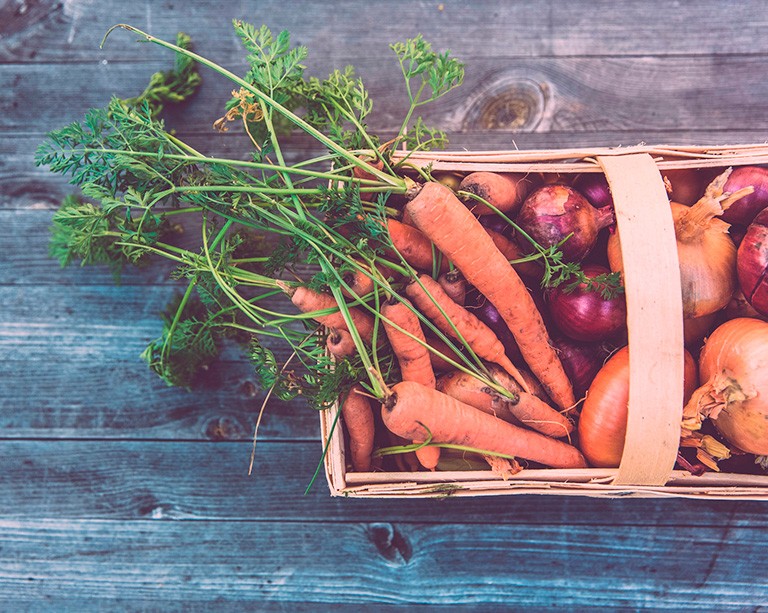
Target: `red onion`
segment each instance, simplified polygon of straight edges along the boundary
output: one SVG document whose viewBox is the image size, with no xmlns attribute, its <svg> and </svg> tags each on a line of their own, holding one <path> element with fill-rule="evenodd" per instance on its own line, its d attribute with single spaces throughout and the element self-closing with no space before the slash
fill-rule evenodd
<svg viewBox="0 0 768 613">
<path fill-rule="evenodd" d="M 493 330 L 504 346 L 507 357 L 514 362 L 518 362 L 522 360 L 522 356 L 515 340 L 507 325 L 494 305 L 482 295 L 478 293 L 475 299 L 475 306 L 468 308 L 474 315 Z"/>
<path fill-rule="evenodd" d="M 759 213 L 749 227 L 737 251 L 737 270 L 740 289 L 748 302 L 757 312 L 764 316 L 768 314 L 768 208 Z"/>
<path fill-rule="evenodd" d="M 720 217 L 728 223 L 748 226 L 759 212 L 768 206 L 768 169 L 755 166 L 745 166 L 734 168 L 723 187 L 724 192 L 732 193 L 750 185 L 754 188 L 754 192 L 743 197 L 733 203 Z"/>
<path fill-rule="evenodd" d="M 558 184 L 542 186 L 526 199 L 515 221 L 532 239 L 545 248 L 555 245 L 567 238 L 560 248 L 566 261 L 580 261 L 591 251 L 595 244 L 600 230 L 614 223 L 614 214 L 612 208 L 606 207 L 598 209 L 592 206 L 586 198 L 573 188 Z M 522 236 L 518 240 L 526 240 Z"/>
<path fill-rule="evenodd" d="M 565 372 L 572 384 L 576 398 L 583 398 L 597 373 L 610 353 L 609 348 L 600 343 L 588 343 L 578 342 L 563 336 L 553 339 L 552 343 L 562 363 Z"/>
<path fill-rule="evenodd" d="M 696 202 L 703 196 L 706 186 L 714 177 L 711 170 L 706 171 L 692 168 L 683 168 L 679 169 L 671 169 L 661 172 L 668 183 L 669 199 L 687 205 L 692 205 Z"/>
<path fill-rule="evenodd" d="M 505 219 L 498 215 L 484 215 L 479 217 L 480 223 L 486 228 L 508 236 L 513 228 Z"/>
<path fill-rule="evenodd" d="M 595 342 L 608 339 L 615 336 L 626 328 L 626 304 L 624 294 L 616 294 L 610 299 L 605 299 L 599 291 L 588 290 L 586 283 L 581 283 L 577 288 L 569 292 L 562 285 L 548 290 L 546 295 L 552 320 L 559 330 L 574 340 Z M 602 266 L 590 264 L 582 267 L 585 276 L 592 279 L 602 274 L 609 274 L 611 270 Z"/>
<path fill-rule="evenodd" d="M 574 183 L 574 188 L 580 193 L 596 208 L 613 207 L 613 201 L 611 192 L 606 177 L 600 173 L 584 173 L 579 176 Z"/>
</svg>

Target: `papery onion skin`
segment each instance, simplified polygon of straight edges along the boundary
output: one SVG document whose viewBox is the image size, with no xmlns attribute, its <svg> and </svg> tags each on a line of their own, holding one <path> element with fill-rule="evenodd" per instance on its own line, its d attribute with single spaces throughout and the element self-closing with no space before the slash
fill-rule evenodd
<svg viewBox="0 0 768 613">
<path fill-rule="evenodd" d="M 612 468 L 619 466 L 624 447 L 627 426 L 629 391 L 629 347 L 625 346 L 613 354 L 597 374 L 589 389 L 580 414 L 578 428 L 580 449 L 592 467 Z M 684 405 L 696 387 L 697 380 L 696 365 L 691 353 L 684 351 L 685 366 Z M 653 447 L 651 441 L 648 449 Z M 682 419 L 682 405 L 680 411 Z"/>
<path fill-rule="evenodd" d="M 754 186 L 754 192 L 743 197 L 731 204 L 721 217 L 727 223 L 747 226 L 753 221 L 757 214 L 768 206 L 768 169 L 755 166 L 736 167 L 731 173 L 723 188 L 725 192 L 734 192 L 747 186 Z"/>
<path fill-rule="evenodd" d="M 607 301 L 598 291 L 587 290 L 584 283 L 569 293 L 561 286 L 549 289 L 546 294 L 548 307 L 552 320 L 559 330 L 572 339 L 580 341 L 595 342 L 609 339 L 617 335 L 626 328 L 626 303 L 624 294 L 620 292 Z M 608 269 L 598 265 L 588 264 L 583 266 L 582 270 L 586 277 L 591 278 L 610 273 Z"/>
<path fill-rule="evenodd" d="M 753 220 L 741 242 L 737 252 L 737 267 L 739 288 L 750 305 L 762 316 L 768 316 L 768 210 L 764 210 Z"/>
<path fill-rule="evenodd" d="M 705 386 L 714 384 L 720 389 L 726 381 L 734 386 L 732 398 L 711 421 L 727 441 L 742 451 L 759 455 L 768 455 L 768 322 L 752 318 L 737 318 L 723 323 L 708 338 L 700 354 L 699 369 L 700 379 Z M 727 394 L 727 390 L 718 394 Z"/>
<path fill-rule="evenodd" d="M 728 305 L 738 286 L 736 271 L 736 247 L 728 234 L 728 225 L 715 218 L 710 220 L 708 230 L 702 233 L 699 241 L 685 242 L 678 239 L 677 244 L 683 304 L 683 315 L 686 319 L 699 317 L 716 312 Z M 614 271 L 623 271 L 619 233 L 614 233 L 609 237 L 607 251 L 610 268 Z M 678 221 L 691 208 L 676 202 L 671 202 L 672 214 L 677 228 Z"/>
<path fill-rule="evenodd" d="M 536 190 L 525 200 L 515 221 L 524 231 L 540 245 L 546 248 L 557 244 L 569 237 L 560 247 L 566 261 L 581 261 L 593 248 L 600 230 L 614 223 L 613 210 L 609 208 L 595 209 L 583 195 L 567 185 L 553 184 L 543 186 Z M 521 236 L 519 241 L 526 241 Z"/>
</svg>

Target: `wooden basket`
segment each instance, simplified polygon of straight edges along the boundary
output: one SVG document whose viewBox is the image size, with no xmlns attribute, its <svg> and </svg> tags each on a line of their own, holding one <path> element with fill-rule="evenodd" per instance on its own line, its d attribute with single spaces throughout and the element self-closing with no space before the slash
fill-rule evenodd
<svg viewBox="0 0 768 613">
<path fill-rule="evenodd" d="M 620 467 L 613 469 L 547 469 L 525 470 L 505 479 L 490 471 L 348 473 L 345 467 L 344 438 L 340 423 L 336 423 L 338 408 L 320 413 L 322 441 L 327 448 L 325 470 L 331 494 L 361 497 L 397 497 L 472 496 L 502 494 L 560 494 L 612 497 L 623 496 L 661 496 L 768 500 L 768 477 L 723 473 L 707 473 L 700 477 L 674 468 L 679 443 L 683 385 L 683 323 L 680 280 L 676 244 L 668 198 L 662 175 L 665 170 L 768 164 L 768 144 L 725 147 L 654 147 L 606 148 L 541 151 L 449 152 L 409 155 L 410 162 L 437 170 L 467 173 L 474 171 L 561 173 L 604 172 L 612 191 L 621 243 L 627 306 L 628 336 L 631 360 L 627 433 Z"/>
</svg>

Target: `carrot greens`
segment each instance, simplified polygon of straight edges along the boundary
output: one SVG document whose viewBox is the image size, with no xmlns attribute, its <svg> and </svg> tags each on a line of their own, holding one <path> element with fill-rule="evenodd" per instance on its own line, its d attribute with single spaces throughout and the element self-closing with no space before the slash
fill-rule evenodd
<svg viewBox="0 0 768 613">
<path fill-rule="evenodd" d="M 68 177 L 81 193 L 67 198 L 52 219 L 51 253 L 63 266 L 75 262 L 108 265 L 118 279 L 125 266 L 145 263 L 160 255 L 176 264 L 170 278 L 187 286 L 163 316 L 163 332 L 141 355 L 151 368 L 169 384 L 190 386 L 201 369 L 211 364 L 227 340 L 240 342 L 255 368 L 258 381 L 281 398 L 302 393 L 317 408 L 330 406 L 344 385 L 363 378 L 375 392 L 379 381 L 366 374 L 372 368 L 381 374 L 397 367 L 383 346 L 369 351 L 353 326 L 358 355 L 334 365 L 326 356 L 312 320 L 312 314 L 286 313 L 280 305 L 281 283 L 302 284 L 343 297 L 345 272 L 374 269 L 386 246 L 386 217 L 396 211 L 388 204 L 392 194 L 405 194 L 413 182 L 393 170 L 389 152 L 365 124 L 374 107 L 365 86 L 352 67 L 333 71 L 326 79 L 305 76 L 306 47 L 291 47 L 289 34 L 234 21 L 235 31 L 247 52 L 248 71 L 242 78 L 192 51 L 189 37 L 180 33 L 174 45 L 129 26 L 118 26 L 176 52 L 175 69 L 153 75 L 145 91 L 135 98 L 111 100 L 104 108 L 90 110 L 84 119 L 50 133 L 37 152 L 36 163 Z M 215 127 L 224 131 L 238 121 L 254 146 L 249 160 L 205 156 L 167 130 L 161 117 L 163 105 L 190 98 L 201 81 L 197 67 L 208 67 L 234 82 L 233 94 Z M 393 47 L 403 70 L 410 105 L 399 133 L 387 146 L 418 142 L 421 148 L 444 143 L 444 134 L 428 129 L 413 111 L 446 93 L 461 83 L 464 68 L 446 54 L 438 55 L 420 38 Z M 291 165 L 285 159 L 285 138 L 297 128 L 315 138 L 328 152 Z M 272 348 L 277 337 L 296 353 L 298 368 L 284 369 Z M 198 247 L 190 246 L 189 233 L 200 234 Z M 342 299 L 339 309 L 346 320 L 350 315 Z M 397 261 L 386 270 L 399 270 Z"/>
</svg>

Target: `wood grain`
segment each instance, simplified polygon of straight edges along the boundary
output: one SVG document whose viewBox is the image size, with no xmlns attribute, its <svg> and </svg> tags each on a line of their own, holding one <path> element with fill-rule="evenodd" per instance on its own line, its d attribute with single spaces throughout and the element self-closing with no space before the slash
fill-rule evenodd
<svg viewBox="0 0 768 613">
<path fill-rule="evenodd" d="M 768 94 L 768 84 L 761 78 L 764 59 L 758 55 L 730 56 L 681 56 L 523 58 L 510 62 L 502 58 L 467 60 L 465 84 L 423 111 L 424 120 L 451 133 L 464 130 L 491 129 L 512 132 L 588 132 L 621 130 L 682 130 L 705 129 L 766 131 L 768 112 L 762 102 Z M 113 94 L 125 98 L 142 91 L 151 73 L 164 67 L 163 62 L 109 63 L 75 65 L 64 70 L 54 64 L 0 65 L 0 129 L 9 133 L 40 134 L 77 120 L 90 108 L 104 106 Z M 407 106 L 397 64 L 366 56 L 353 60 L 376 105 L 369 123 L 372 129 L 384 136 L 397 130 Z M 232 87 L 224 78 L 206 71 L 204 88 L 184 108 L 184 132 L 209 132 L 214 121 L 221 116 Z M 46 112 L 34 116 L 25 101 L 33 98 L 46 91 Z M 310 74 L 327 75 L 332 66 L 327 60 L 315 63 Z"/>
<path fill-rule="evenodd" d="M 483 0 L 472 2 L 472 11 L 460 0 L 416 3 L 403 0 L 388 1 L 386 15 L 397 15 L 397 19 L 384 19 L 382 6 L 350 0 L 335 1 L 331 19 L 323 3 L 304 3 L 299 12 L 289 3 L 272 0 L 247 0 L 222 10 L 220 5 L 203 2 L 187 2 L 180 16 L 178 0 L 144 0 L 128 3 L 106 0 L 96 10 L 88 0 L 61 2 L 43 0 L 30 2 L 7 2 L 0 9 L 4 37 L 0 46 L 0 62 L 60 62 L 64 56 L 70 62 L 97 61 L 112 52 L 129 61 L 143 58 L 144 51 L 125 33 L 112 36 L 103 52 L 97 48 L 106 30 L 117 22 L 126 22 L 162 37 L 172 38 L 180 28 L 192 34 L 200 51 L 238 59 L 241 47 L 231 30 L 231 18 L 242 18 L 258 25 L 263 22 L 275 30 L 289 28 L 297 42 L 308 46 L 315 55 L 347 58 L 362 48 L 373 55 L 388 54 L 388 44 L 421 33 L 439 49 L 451 48 L 476 57 L 571 55 L 705 54 L 764 53 L 768 49 L 752 3 L 725 3 L 714 0 L 675 4 L 653 0 L 648 2 L 579 0 L 565 3 L 552 0 L 498 2 Z"/>
<path fill-rule="evenodd" d="M 251 371 L 234 346 L 192 392 L 165 387 L 137 357 L 146 344 L 160 333 L 159 313 L 178 288 L 166 282 L 167 264 L 126 273 L 118 287 L 104 268 L 60 268 L 46 254 L 51 212 L 71 189 L 65 180 L 33 165 L 34 151 L 47 131 L 81 118 L 88 107 L 105 105 L 111 95 L 132 96 L 142 90 L 151 72 L 171 66 L 170 53 L 117 31 L 101 51 L 97 45 L 108 26 L 124 20 L 171 40 L 181 28 L 191 34 L 197 50 L 242 74 L 246 69 L 244 53 L 229 23 L 234 16 L 292 31 L 294 42 L 309 46 L 311 75 L 353 62 L 369 87 L 376 106 L 369 125 L 384 138 L 396 129 L 405 106 L 398 71 L 387 45 L 420 32 L 440 50 L 449 48 L 468 64 L 465 84 L 424 114 L 427 121 L 448 131 L 452 149 L 526 149 L 647 143 L 708 144 L 763 142 L 768 131 L 768 84 L 763 76 L 767 52 L 762 3 L 514 0 L 373 3 L 356 1 L 296 3 L 246 0 L 231 6 L 206 1 L 153 0 L 11 0 L 0 4 L 0 464 L 0 608 L 11 611 L 389 611 L 393 609 L 488 612 L 515 610 L 763 610 L 768 600 L 765 568 L 767 523 L 764 502 L 668 499 L 598 499 L 533 495 L 433 500 L 353 500 L 330 497 L 322 477 L 305 496 L 304 491 L 321 455 L 316 414 L 300 401 L 271 402 L 260 430 L 255 476 L 246 476 L 256 409 L 264 393 L 255 390 Z M 244 136 L 211 132 L 232 86 L 206 70 L 202 89 L 192 101 L 165 114 L 169 127 L 207 154 L 245 158 L 250 148 Z M 289 162 L 318 153 L 316 144 L 302 137 L 289 139 Z"/>
<path fill-rule="evenodd" d="M 2 519 L 91 519 L 123 521 L 155 518 L 172 520 L 327 521 L 343 524 L 356 521 L 426 521 L 433 523 L 457 522 L 489 526 L 528 525 L 594 526 L 677 527 L 696 526 L 707 532 L 723 526 L 762 529 L 768 527 L 764 502 L 663 499 L 617 499 L 520 495 L 495 497 L 386 500 L 331 498 L 321 475 L 305 496 L 322 451 L 319 440 L 260 440 L 257 444 L 253 476 L 247 474 L 251 450 L 250 440 L 233 442 L 165 441 L 158 438 L 138 440 L 41 440 L 0 440 L 0 460 L 6 469 L 0 475 L 4 504 Z M 743 544 L 733 539 L 734 548 Z"/>
<path fill-rule="evenodd" d="M 160 605 L 167 601 L 207 602 L 265 601 L 275 603 L 311 602 L 322 608 L 337 602 L 372 606 L 376 604 L 503 605 L 510 608 L 599 607 L 714 610 L 750 607 L 768 597 L 766 578 L 751 562 L 766 545 L 765 531 L 735 527 L 711 530 L 688 527 L 604 527 L 598 532 L 588 528 L 561 525 L 529 526 L 500 525 L 490 532 L 485 525 L 382 522 L 294 522 L 287 531 L 284 522 L 147 522 L 2 520 L 3 548 L 0 554 L 0 590 L 13 595 L 14 601 L 31 603 L 81 594 L 84 589 L 103 597 Z M 466 585 L 463 566 L 483 569 L 483 580 Z M 621 554 L 622 564 L 614 561 Z"/>
<path fill-rule="evenodd" d="M 67 360 L 66 356 L 51 359 L 48 365 L 41 359 L 1 361 L 0 366 L 0 427 L 3 437 L 17 439 L 33 438 L 190 440 L 211 441 L 226 440 L 251 441 L 264 394 L 255 384 L 251 365 L 244 361 L 218 361 L 198 379 L 191 390 L 167 386 L 135 355 L 127 354 L 121 357 L 102 356 L 91 360 Z M 300 399 L 285 401 L 271 398 L 259 429 L 259 440 L 320 440 L 317 414 Z"/>
</svg>

